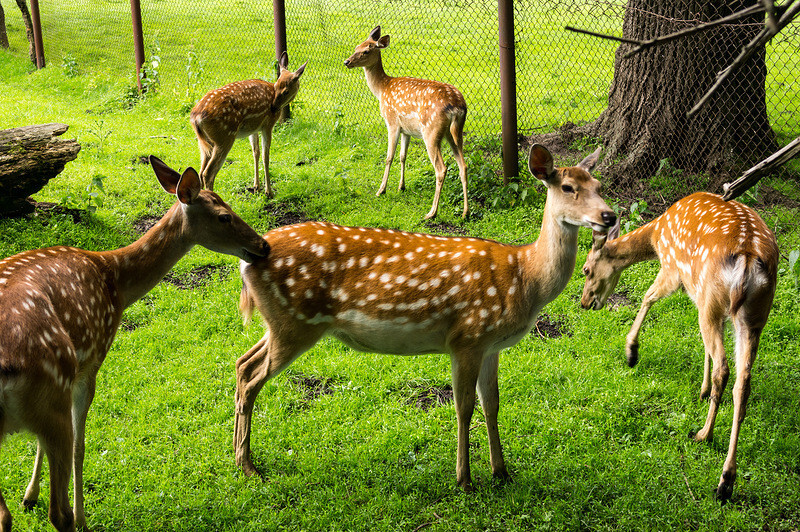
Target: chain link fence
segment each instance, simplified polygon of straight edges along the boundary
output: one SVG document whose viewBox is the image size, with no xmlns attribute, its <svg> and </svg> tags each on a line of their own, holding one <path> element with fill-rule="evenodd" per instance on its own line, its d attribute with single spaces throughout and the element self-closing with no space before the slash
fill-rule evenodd
<svg viewBox="0 0 800 532">
<path fill-rule="evenodd" d="M 381 138 L 386 134 L 377 103 L 365 83 L 363 72 L 345 69 L 343 62 L 376 24 L 392 37 L 390 47 L 382 53 L 387 74 L 428 78 L 451 83 L 462 91 L 470 108 L 465 129 L 468 142 L 499 146 L 500 115 L 497 0 L 286 0 L 286 15 L 290 68 L 309 62 L 293 112 L 333 127 L 357 128 Z M 514 3 L 515 17 L 518 124 L 521 133 L 548 132 L 569 123 L 582 124 L 596 120 L 607 106 L 618 43 L 564 31 L 566 25 L 621 36 L 628 2 L 623 0 L 518 0 Z M 161 87 L 186 101 L 187 108 L 209 90 L 232 81 L 256 77 L 274 80 L 273 7 L 269 0 L 207 0 L 203 2 L 141 0 L 147 60 L 157 57 Z M 134 59 L 129 0 L 49 0 L 40 4 L 45 53 L 50 68 L 66 63 L 84 73 L 134 81 Z M 769 119 L 781 146 L 800 133 L 800 35 L 800 22 L 793 23 L 768 45 L 766 92 Z M 5 12 L 11 50 L 27 56 L 24 27 L 15 0 L 0 0 Z M 670 28 L 694 24 L 715 14 L 708 12 L 690 20 L 670 21 Z"/>
</svg>

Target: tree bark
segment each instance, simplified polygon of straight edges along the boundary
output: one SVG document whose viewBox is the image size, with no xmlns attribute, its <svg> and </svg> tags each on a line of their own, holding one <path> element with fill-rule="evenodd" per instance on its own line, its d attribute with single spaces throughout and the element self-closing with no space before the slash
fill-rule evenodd
<svg viewBox="0 0 800 532">
<path fill-rule="evenodd" d="M 601 170 L 614 183 L 645 179 L 654 175 L 662 159 L 669 159 L 671 166 L 692 172 L 727 173 L 737 166 L 751 164 L 778 148 L 767 117 L 765 83 L 766 77 L 765 50 L 761 50 L 722 87 L 700 112 L 688 120 L 685 114 L 713 83 L 718 72 L 730 64 L 744 45 L 763 27 L 763 16 L 750 18 L 645 50 L 629 58 L 623 57 L 632 47 L 623 43 L 617 50 L 608 107 L 595 122 L 581 129 L 592 136 L 602 137 L 606 146 L 605 162 Z M 629 0 L 623 24 L 623 37 L 645 40 L 724 16 L 745 7 L 745 0 L 717 0 L 708 2 L 697 0 Z"/>
<path fill-rule="evenodd" d="M 34 40 L 33 26 L 30 12 L 27 6 L 26 0 L 15 0 L 22 13 L 23 20 L 26 30 L 26 34 L 29 44 L 29 57 L 35 66 L 36 64 L 36 54 Z"/>
<path fill-rule="evenodd" d="M 6 25 L 5 20 L 5 14 L 2 6 L 0 3 L 0 47 L 7 49 L 9 48 L 9 43 L 7 35 Z"/>
<path fill-rule="evenodd" d="M 68 126 L 63 124 L 45 124 L 5 130 L 0 130 L 0 215 L 11 216 L 24 214 L 33 210 L 33 206 L 26 198 L 42 189 L 48 182 L 63 170 L 67 162 L 74 160 L 80 150 L 80 146 L 75 139 L 69 140 L 56 138 L 68 130 Z"/>
</svg>

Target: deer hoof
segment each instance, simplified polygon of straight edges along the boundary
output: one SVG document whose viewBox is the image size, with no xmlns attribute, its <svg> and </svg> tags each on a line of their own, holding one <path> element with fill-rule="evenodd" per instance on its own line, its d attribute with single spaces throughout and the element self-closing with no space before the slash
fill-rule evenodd
<svg viewBox="0 0 800 532">
<path fill-rule="evenodd" d="M 629 367 L 633 367 L 637 364 L 639 356 L 639 345 L 637 341 L 626 346 L 626 353 L 627 363 Z"/>
</svg>

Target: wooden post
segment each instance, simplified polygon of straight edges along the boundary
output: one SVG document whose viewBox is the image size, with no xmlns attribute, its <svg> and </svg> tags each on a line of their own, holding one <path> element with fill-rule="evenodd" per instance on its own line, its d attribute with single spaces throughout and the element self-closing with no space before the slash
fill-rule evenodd
<svg viewBox="0 0 800 532">
<path fill-rule="evenodd" d="M 31 10 L 35 52 L 36 58 L 36 65 L 38 69 L 45 68 L 45 59 L 44 55 L 40 16 L 38 0 L 31 0 Z"/>
<path fill-rule="evenodd" d="M 145 60 L 144 55 L 143 32 L 142 24 L 140 0 L 130 0 L 131 8 L 133 32 L 136 72 L 137 84 L 140 95 L 142 93 L 141 74 L 141 70 Z"/>
<path fill-rule="evenodd" d="M 286 23 L 285 10 L 285 0 L 273 0 L 274 35 L 275 45 L 275 53 L 276 61 L 280 61 L 281 56 L 287 49 Z M 279 120 L 283 122 L 290 118 L 290 106 L 287 105 L 282 108 Z"/>
<path fill-rule="evenodd" d="M 502 148 L 504 181 L 507 185 L 509 178 L 519 176 L 518 156 L 516 89 L 514 15 L 513 0 L 498 0 L 499 36 L 499 54 L 501 105 L 502 137 Z"/>
</svg>

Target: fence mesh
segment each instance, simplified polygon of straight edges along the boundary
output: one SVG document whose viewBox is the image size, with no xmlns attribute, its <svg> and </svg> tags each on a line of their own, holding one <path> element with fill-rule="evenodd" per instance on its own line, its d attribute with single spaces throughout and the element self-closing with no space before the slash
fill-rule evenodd
<svg viewBox="0 0 800 532">
<path fill-rule="evenodd" d="M 467 143 L 500 138 L 497 0 L 286 0 L 286 14 L 290 67 L 309 61 L 294 111 L 317 120 L 346 125 L 382 137 L 385 133 L 377 102 L 367 88 L 362 72 L 345 69 L 343 61 L 377 24 L 393 39 L 382 55 L 387 74 L 429 78 L 451 83 L 463 92 L 470 108 L 466 125 Z M 518 124 L 521 132 L 535 133 L 553 130 L 568 122 L 579 124 L 595 120 L 607 106 L 618 43 L 564 31 L 566 25 L 620 36 L 629 2 L 622 0 L 518 0 L 514 2 L 517 82 Z M 141 0 L 147 57 L 158 57 L 162 90 L 170 90 L 189 106 L 209 90 L 231 81 L 256 77 L 274 80 L 273 5 L 268 0 L 206 0 L 202 3 L 179 0 Z M 134 82 L 130 8 L 129 0 L 50 0 L 40 3 L 45 52 L 50 68 L 64 63 L 76 65 L 79 70 Z M 766 98 L 769 118 L 781 145 L 800 133 L 800 84 L 797 74 L 800 70 L 800 21 L 788 26 L 767 48 Z M 14 0 L 0 0 L 5 12 L 11 50 L 27 55 L 26 31 Z M 679 23 L 691 24 L 714 17 L 713 2 L 705 13 Z"/>
</svg>

